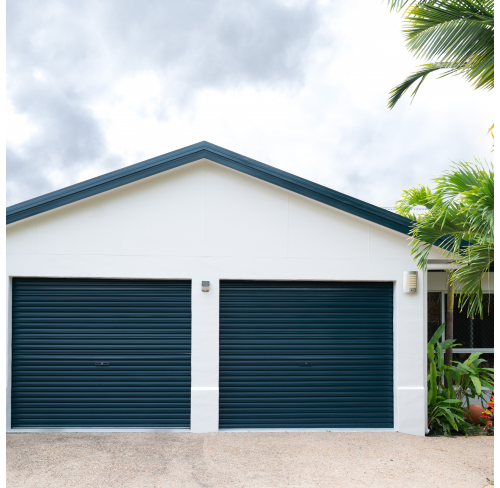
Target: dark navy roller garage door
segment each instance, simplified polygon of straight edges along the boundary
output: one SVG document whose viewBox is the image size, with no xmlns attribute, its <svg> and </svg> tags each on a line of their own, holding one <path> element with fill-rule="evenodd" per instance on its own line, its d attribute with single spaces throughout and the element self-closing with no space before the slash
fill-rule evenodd
<svg viewBox="0 0 500 488">
<path fill-rule="evenodd" d="M 220 401 L 219 422 L 220 428 L 393 428 L 393 283 L 228 281 L 222 281 L 220 295 Z"/>
<path fill-rule="evenodd" d="M 104 280 L 92 279 L 37 279 L 15 278 L 13 284 L 12 343 L 12 428 L 75 427 L 190 427 L 191 285 L 189 281 Z"/>
</svg>

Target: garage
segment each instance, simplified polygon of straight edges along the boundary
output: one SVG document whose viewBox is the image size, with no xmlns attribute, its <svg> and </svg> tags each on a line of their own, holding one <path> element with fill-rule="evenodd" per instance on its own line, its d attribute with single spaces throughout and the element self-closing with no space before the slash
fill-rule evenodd
<svg viewBox="0 0 500 488">
<path fill-rule="evenodd" d="M 190 428 L 191 350 L 191 282 L 176 280 L 149 280 L 13 278 L 12 294 L 12 428 Z"/>
<path fill-rule="evenodd" d="M 227 280 L 220 283 L 220 333 L 219 428 L 353 428 L 394 428 L 393 348 L 393 284 L 385 282 L 321 282 L 245 281 Z"/>
<path fill-rule="evenodd" d="M 427 302 L 428 280 L 440 274 L 418 270 L 407 243 L 412 220 L 205 141 L 7 207 L 6 273 L 7 291 L 7 431 L 115 429 L 182 428 L 198 434 L 230 429 L 385 429 L 423 436 L 427 426 L 426 346 L 428 325 Z M 483 292 L 494 293 L 493 279 L 484 277 Z M 446 289 L 434 280 L 428 291 L 444 293 Z M 433 247 L 429 255 L 433 260 L 442 259 L 441 250 Z M 416 286 L 406 286 L 409 275 L 416 277 Z"/>
</svg>

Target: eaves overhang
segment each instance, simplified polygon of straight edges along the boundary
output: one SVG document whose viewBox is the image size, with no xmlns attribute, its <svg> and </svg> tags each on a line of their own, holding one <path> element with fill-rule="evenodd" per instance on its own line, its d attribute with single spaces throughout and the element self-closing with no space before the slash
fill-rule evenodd
<svg viewBox="0 0 500 488">
<path fill-rule="evenodd" d="M 241 155 L 205 141 L 165 154 L 64 188 L 11 206 L 7 208 L 7 225 L 16 222 L 140 180 L 190 163 L 202 159 L 207 159 L 314 200 L 407 235 L 413 224 L 412 220 L 368 203 L 265 164 Z"/>
</svg>

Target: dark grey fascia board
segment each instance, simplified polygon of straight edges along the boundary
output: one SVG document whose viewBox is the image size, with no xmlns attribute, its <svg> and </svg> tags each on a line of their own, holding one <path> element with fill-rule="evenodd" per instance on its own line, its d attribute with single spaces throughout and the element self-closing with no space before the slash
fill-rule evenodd
<svg viewBox="0 0 500 488">
<path fill-rule="evenodd" d="M 7 208 L 7 224 L 12 223 L 104 192 L 204 158 L 312 199 L 407 235 L 413 224 L 411 220 L 360 200 L 262 163 L 204 141 L 88 180 L 11 206 Z"/>
<path fill-rule="evenodd" d="M 8 207 L 6 212 L 8 224 L 69 204 L 154 175 L 203 158 L 204 149 L 201 142 L 188 147 L 107 173 L 103 175 L 63 188 Z"/>
</svg>

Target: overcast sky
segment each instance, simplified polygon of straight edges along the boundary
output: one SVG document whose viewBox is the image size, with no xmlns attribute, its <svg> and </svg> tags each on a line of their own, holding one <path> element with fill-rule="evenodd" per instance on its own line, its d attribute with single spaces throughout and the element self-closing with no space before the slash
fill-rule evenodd
<svg viewBox="0 0 500 488">
<path fill-rule="evenodd" d="M 205 140 L 380 206 L 391 207 L 404 188 L 427 183 L 454 160 L 491 159 L 491 139 L 485 135 L 493 120 L 493 92 L 474 91 L 461 78 L 428 79 L 411 105 L 407 95 L 392 112 L 385 107 L 389 91 L 419 64 L 403 47 L 401 14 L 390 13 L 384 0 L 323 1 L 267 0 L 7 0 L 7 78 L 8 110 L 7 159 L 7 198 L 10 205 L 200 141 Z"/>
</svg>

